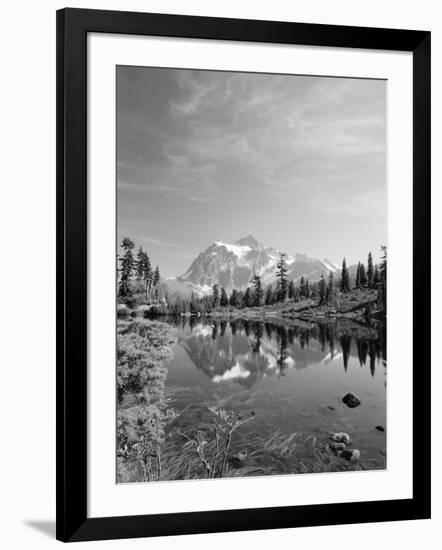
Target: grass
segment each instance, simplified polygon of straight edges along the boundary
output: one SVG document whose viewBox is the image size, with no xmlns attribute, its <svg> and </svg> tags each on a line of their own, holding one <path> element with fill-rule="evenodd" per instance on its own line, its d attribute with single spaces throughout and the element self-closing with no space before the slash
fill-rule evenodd
<svg viewBox="0 0 442 550">
<path fill-rule="evenodd" d="M 222 457 L 219 453 L 220 445 L 216 439 L 214 430 L 210 434 L 210 425 L 206 423 L 200 427 L 204 434 L 204 460 L 202 460 L 196 448 L 195 440 L 191 436 L 183 437 L 179 430 L 172 428 L 162 446 L 162 465 L 161 480 L 181 480 L 254 476 L 283 475 L 367 470 L 365 463 L 352 463 L 339 457 L 331 451 L 326 438 L 298 432 L 287 434 L 276 432 L 266 438 L 256 431 L 249 431 L 231 441 L 232 445 L 226 455 L 225 465 L 221 467 Z M 136 463 L 126 465 L 125 474 L 120 481 L 129 482 L 141 481 Z M 236 458 L 239 450 L 247 457 L 241 464 Z M 217 468 L 209 470 L 206 465 L 218 464 Z M 370 470 L 380 466 L 371 465 Z M 224 436 L 223 443 L 227 442 Z"/>
</svg>

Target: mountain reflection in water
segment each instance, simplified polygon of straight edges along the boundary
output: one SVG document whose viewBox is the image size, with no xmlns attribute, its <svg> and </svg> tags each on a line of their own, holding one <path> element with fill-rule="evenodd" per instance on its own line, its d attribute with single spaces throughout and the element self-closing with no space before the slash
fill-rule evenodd
<svg viewBox="0 0 442 550">
<path fill-rule="evenodd" d="M 263 322 L 244 320 L 228 320 L 175 318 L 166 320 L 173 325 L 176 338 L 165 384 L 165 394 L 169 404 L 179 414 L 175 424 L 181 431 L 188 432 L 210 421 L 209 407 L 224 408 L 246 415 L 253 411 L 256 415 L 255 420 L 236 432 L 232 442 L 234 453 L 246 449 L 254 458 L 249 464 L 271 465 L 273 472 L 286 473 L 292 471 L 292 467 L 274 463 L 265 450 L 273 437 L 289 437 L 293 434 L 302 434 L 297 438 L 296 457 L 314 459 L 314 450 L 327 444 L 330 433 L 343 431 L 349 434 L 355 449 L 360 449 L 362 469 L 382 469 L 386 467 L 386 364 L 385 331 L 383 324 L 363 326 L 347 320 L 340 320 L 324 325 L 299 321 Z M 348 408 L 341 399 L 350 391 L 360 398 L 362 404 L 355 408 Z M 384 426 L 385 432 L 378 431 L 376 426 Z"/>
<path fill-rule="evenodd" d="M 268 322 L 258 322 L 246 320 L 222 321 L 213 320 L 205 321 L 184 318 L 174 322 L 178 329 L 178 343 L 184 349 L 195 366 L 204 373 L 215 383 L 234 381 L 248 389 L 264 376 L 283 376 L 288 368 L 303 369 L 312 364 L 324 363 L 340 359 L 343 369 L 347 372 L 350 356 L 356 356 L 361 366 L 369 365 L 371 376 L 375 375 L 377 365 L 381 360 L 385 365 L 386 355 L 383 327 L 353 327 L 354 337 L 337 325 L 306 324 L 287 325 Z"/>
</svg>

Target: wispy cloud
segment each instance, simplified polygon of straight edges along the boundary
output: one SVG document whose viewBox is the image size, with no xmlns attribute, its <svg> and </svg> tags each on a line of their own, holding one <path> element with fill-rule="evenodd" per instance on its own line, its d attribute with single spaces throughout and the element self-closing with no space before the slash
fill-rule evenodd
<svg viewBox="0 0 442 550">
<path fill-rule="evenodd" d="M 176 73 L 177 82 L 181 91 L 181 99 L 174 99 L 169 102 L 169 108 L 172 116 L 186 116 L 195 113 L 201 106 L 205 99 L 214 88 L 211 84 L 198 79 L 193 78 L 191 70 L 187 72 L 184 71 Z"/>
<path fill-rule="evenodd" d="M 234 228 L 238 235 L 266 227 L 269 234 L 280 233 L 282 241 L 300 230 L 298 224 L 314 223 L 302 239 L 321 233 L 318 242 L 325 243 L 333 238 L 324 235 L 324 218 L 336 217 L 340 224 L 381 219 L 385 212 L 386 178 L 386 106 L 385 83 L 365 80 L 166 69 L 134 69 L 128 69 L 120 95 L 118 145 L 118 188 L 121 217 L 153 246 L 164 247 L 166 256 L 161 263 L 174 261 L 166 253 L 172 251 L 192 257 L 190 251 L 168 241 L 170 223 L 180 225 L 183 236 L 192 234 L 191 241 L 207 233 L 225 236 L 224 232 Z M 155 233 L 154 237 L 142 228 L 147 211 Z M 201 225 L 198 237 L 194 237 L 196 227 Z M 332 249 L 324 254 L 334 256 Z"/>
</svg>

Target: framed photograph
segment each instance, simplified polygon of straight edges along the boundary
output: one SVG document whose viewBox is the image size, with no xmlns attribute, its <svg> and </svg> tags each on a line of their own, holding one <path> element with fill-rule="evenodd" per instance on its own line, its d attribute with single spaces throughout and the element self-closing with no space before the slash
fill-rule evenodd
<svg viewBox="0 0 442 550">
<path fill-rule="evenodd" d="M 57 539 L 74 541 L 430 518 L 430 32 L 74 9 L 63 9 L 57 17 Z"/>
</svg>

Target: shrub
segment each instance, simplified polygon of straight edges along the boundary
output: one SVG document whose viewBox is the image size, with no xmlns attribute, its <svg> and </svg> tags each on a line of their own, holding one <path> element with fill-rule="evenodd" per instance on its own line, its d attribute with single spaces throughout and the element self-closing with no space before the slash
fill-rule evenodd
<svg viewBox="0 0 442 550">
<path fill-rule="evenodd" d="M 174 417 L 174 411 L 168 408 L 164 396 L 164 385 L 167 373 L 167 361 L 171 356 L 171 344 L 173 340 L 167 324 L 136 319 L 129 323 L 119 324 L 117 336 L 117 391 L 120 404 L 117 415 L 117 434 L 118 456 L 124 460 L 119 460 L 119 468 L 123 471 L 125 462 L 132 462 L 139 470 L 141 480 L 161 479 L 161 457 L 160 446 L 164 440 L 166 423 Z M 133 405 L 127 408 L 122 408 L 122 403 L 126 396 L 130 398 Z"/>
</svg>

